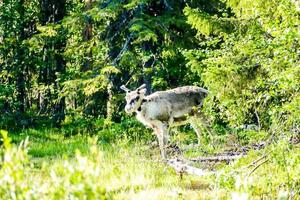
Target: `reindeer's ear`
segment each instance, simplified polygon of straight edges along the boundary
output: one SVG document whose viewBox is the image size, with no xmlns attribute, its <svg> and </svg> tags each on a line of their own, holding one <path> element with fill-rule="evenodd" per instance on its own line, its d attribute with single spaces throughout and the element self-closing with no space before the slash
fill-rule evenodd
<svg viewBox="0 0 300 200">
<path fill-rule="evenodd" d="M 127 86 L 123 85 L 119 88 L 125 91 L 126 93 L 131 91 L 127 88 L 125 87 Z"/>
<path fill-rule="evenodd" d="M 141 95 L 142 94 L 146 94 L 147 89 L 145 88 L 144 88 L 140 90 Z"/>
<path fill-rule="evenodd" d="M 147 89 L 145 88 L 141 89 L 140 89 L 136 92 L 139 94 L 145 94 Z"/>
<path fill-rule="evenodd" d="M 146 84 L 141 85 L 138 89 L 137 87 L 137 93 L 140 94 L 145 94 L 146 92 Z"/>
</svg>

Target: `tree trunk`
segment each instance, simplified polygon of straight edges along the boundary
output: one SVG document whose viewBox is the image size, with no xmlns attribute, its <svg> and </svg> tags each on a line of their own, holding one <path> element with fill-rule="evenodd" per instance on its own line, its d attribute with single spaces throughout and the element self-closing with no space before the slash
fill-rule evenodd
<svg viewBox="0 0 300 200">
<path fill-rule="evenodd" d="M 106 75 L 109 77 L 107 77 L 109 81 L 108 85 L 107 86 L 108 99 L 107 102 L 107 113 L 106 120 L 109 122 L 113 121 L 112 120 L 113 115 L 114 111 L 113 98 L 113 90 L 112 92 L 113 85 L 110 75 Z"/>
<path fill-rule="evenodd" d="M 146 84 L 146 90 L 147 88 L 146 94 L 148 95 L 152 93 L 151 83 L 153 74 L 153 70 L 152 68 L 155 61 L 153 56 L 147 61 L 145 62 L 143 67 L 144 71 L 143 76 L 144 83 Z M 151 49 L 149 42 L 144 42 L 143 47 L 142 46 L 143 51 L 149 52 Z"/>
<path fill-rule="evenodd" d="M 85 17 L 85 27 L 83 31 L 83 35 L 84 41 L 88 41 L 92 39 L 93 35 L 92 31 L 93 27 L 92 20 L 91 16 L 87 15 Z M 91 66 L 92 62 L 92 52 L 91 49 L 88 53 L 87 51 L 86 59 L 82 67 L 82 70 L 83 72 L 89 70 Z M 92 0 L 85 0 L 85 11 L 88 11 L 92 6 Z"/>
<path fill-rule="evenodd" d="M 18 48 L 16 54 L 17 63 L 16 66 L 17 72 L 16 79 L 17 97 L 18 105 L 18 110 L 21 115 L 23 115 L 25 111 L 25 95 L 26 95 L 25 91 L 25 87 L 24 70 L 25 68 L 24 63 L 25 56 L 24 54 L 24 50 L 22 46 L 22 43 L 25 38 L 25 29 L 23 20 L 21 20 L 20 21 L 19 28 Z M 24 17 L 25 10 L 24 9 L 24 0 L 20 0 L 18 10 L 20 17 L 21 15 L 21 19 Z"/>
<path fill-rule="evenodd" d="M 152 93 L 151 83 L 153 72 L 152 74 L 152 69 L 154 61 L 154 58 L 153 57 L 151 58 L 144 64 L 143 68 L 145 69 L 144 72 L 143 78 L 144 82 L 146 85 L 146 90 L 147 88 L 146 95 L 148 95 Z"/>
<path fill-rule="evenodd" d="M 61 83 L 56 74 L 61 74 L 65 72 L 66 68 L 66 64 L 61 53 L 64 49 L 65 45 L 65 38 L 62 38 L 60 34 L 56 39 L 51 38 L 47 39 L 45 47 L 45 58 L 47 61 L 46 67 L 42 70 L 41 79 L 45 85 L 50 86 L 54 83 L 54 93 L 52 94 L 50 90 L 45 99 L 49 100 L 49 105 L 52 105 L 50 113 L 53 113 L 53 121 L 55 125 L 59 125 L 65 116 L 65 98 L 60 98 L 59 94 L 62 88 Z M 56 23 L 60 21 L 64 18 L 66 10 L 66 0 L 41 0 L 41 21 L 42 25 L 46 25 L 48 23 Z"/>
</svg>

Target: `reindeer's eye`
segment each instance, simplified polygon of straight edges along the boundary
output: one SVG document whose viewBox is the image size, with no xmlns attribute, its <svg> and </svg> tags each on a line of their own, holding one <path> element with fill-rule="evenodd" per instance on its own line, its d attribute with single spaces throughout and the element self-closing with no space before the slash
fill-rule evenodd
<svg viewBox="0 0 300 200">
<path fill-rule="evenodd" d="M 140 97 L 138 95 L 137 97 L 131 100 L 130 103 L 130 104 L 134 103 L 139 100 Z"/>
</svg>

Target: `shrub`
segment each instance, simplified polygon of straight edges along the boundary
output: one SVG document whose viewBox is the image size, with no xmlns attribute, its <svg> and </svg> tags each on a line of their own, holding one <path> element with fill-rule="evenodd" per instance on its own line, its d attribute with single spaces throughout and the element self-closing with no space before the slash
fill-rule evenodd
<svg viewBox="0 0 300 200">
<path fill-rule="evenodd" d="M 95 145 L 92 146 L 88 155 L 89 156 L 82 156 L 78 150 L 74 159 L 64 159 L 59 162 L 51 163 L 49 161 L 42 164 L 41 169 L 37 169 L 29 158 L 27 151 L 28 140 L 23 141 L 19 146 L 11 145 L 7 137 L 7 132 L 1 131 L 4 145 L 1 149 L 1 158 L 0 163 L 1 167 L 0 172 L 0 195 L 2 199 L 106 199 L 106 193 L 105 188 L 101 185 L 102 181 L 100 173 L 101 158 L 102 154 Z"/>
</svg>

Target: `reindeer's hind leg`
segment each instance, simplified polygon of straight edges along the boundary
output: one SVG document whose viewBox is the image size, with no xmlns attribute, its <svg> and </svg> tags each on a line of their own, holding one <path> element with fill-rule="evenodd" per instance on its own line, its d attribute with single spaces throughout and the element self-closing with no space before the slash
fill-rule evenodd
<svg viewBox="0 0 300 200">
<path fill-rule="evenodd" d="M 196 133 L 197 137 L 198 145 L 200 145 L 201 130 L 201 128 L 200 128 L 198 123 L 194 121 L 196 120 L 194 119 L 193 119 L 190 124 L 191 124 L 192 129 L 193 128 Z"/>
<path fill-rule="evenodd" d="M 190 118 L 190 123 L 192 128 L 193 128 L 197 135 L 198 139 L 198 144 L 200 144 L 201 133 L 204 131 L 209 133 L 210 134 L 209 128 L 207 126 L 208 121 L 207 123 L 207 121 L 201 112 L 196 112 L 198 113 L 194 116 Z"/>
<path fill-rule="evenodd" d="M 201 141 L 200 142 L 201 133 L 203 130 L 203 120 L 200 112 L 199 111 L 195 111 L 197 112 L 193 115 L 195 116 L 190 117 L 189 121 L 191 126 L 194 130 L 196 133 L 197 137 L 198 145 L 200 145 Z"/>
</svg>

